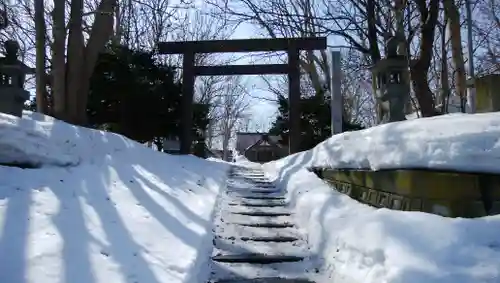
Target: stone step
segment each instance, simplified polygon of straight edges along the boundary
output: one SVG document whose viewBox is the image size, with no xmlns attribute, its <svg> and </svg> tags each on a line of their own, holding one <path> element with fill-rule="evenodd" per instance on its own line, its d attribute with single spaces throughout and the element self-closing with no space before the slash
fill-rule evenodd
<svg viewBox="0 0 500 283">
<path fill-rule="evenodd" d="M 232 201 L 235 201 L 241 199 L 245 199 L 266 200 L 284 200 L 287 193 L 283 192 L 277 193 L 276 192 L 272 193 L 265 193 L 257 192 L 243 191 L 239 192 L 233 191 L 231 192 L 226 192 L 226 195 L 232 199 Z"/>
<path fill-rule="evenodd" d="M 260 168 L 251 168 L 242 167 L 238 168 L 234 168 L 233 171 L 234 172 L 262 172 L 264 171 Z"/>
<path fill-rule="evenodd" d="M 256 183 L 262 182 L 264 183 L 268 183 L 272 182 L 268 179 L 270 178 L 265 177 L 261 177 L 245 175 L 244 176 L 240 176 L 246 178 Z"/>
<path fill-rule="evenodd" d="M 287 206 L 287 203 L 283 202 L 259 202 L 261 203 L 253 202 L 246 202 L 242 201 L 244 202 L 237 202 L 229 203 L 230 206 L 236 206 L 255 207 L 283 207 Z"/>
<path fill-rule="evenodd" d="M 268 207 L 262 206 L 246 206 L 241 205 L 237 206 L 231 206 L 227 209 L 230 213 L 235 214 L 247 215 L 247 213 L 249 213 L 253 215 L 248 215 L 250 216 L 254 216 L 252 213 L 270 213 L 274 214 L 269 216 L 272 216 L 276 215 L 276 213 L 283 213 L 283 215 L 280 214 L 279 216 L 289 216 L 286 214 L 291 213 L 291 212 L 289 208 L 281 206 Z"/>
<path fill-rule="evenodd" d="M 272 209 L 264 211 L 259 211 L 252 213 L 254 211 L 236 210 L 228 211 L 221 221 L 226 224 L 243 223 L 284 223 L 293 222 L 293 218 L 290 211 L 286 210 L 276 211 L 278 213 L 273 213 L 274 211 Z"/>
<path fill-rule="evenodd" d="M 240 237 L 240 240 L 245 241 L 265 242 L 293 242 L 299 240 L 299 238 L 290 236 L 253 236 L 251 237 Z"/>
<path fill-rule="evenodd" d="M 278 223 L 273 223 L 270 222 L 266 223 L 234 223 L 234 224 L 242 226 L 254 227 L 261 228 L 289 228 L 294 227 L 294 224 L 290 222 Z"/>
<path fill-rule="evenodd" d="M 236 174 L 238 175 L 233 175 L 232 178 L 245 179 L 254 179 L 258 180 L 267 181 L 268 179 L 264 176 L 266 175 L 260 174 Z"/>
<path fill-rule="evenodd" d="M 240 198 L 246 199 L 263 200 L 285 200 L 285 197 L 283 196 L 276 196 L 258 195 L 250 195 L 244 196 L 246 195 L 241 195 Z"/>
<path fill-rule="evenodd" d="M 249 181 L 266 182 L 270 181 L 263 175 L 255 175 L 242 174 L 238 175 L 234 175 L 229 178 L 235 179 L 239 179 L 239 180 L 243 179 Z"/>
<path fill-rule="evenodd" d="M 294 256 L 303 257 L 304 259 L 300 261 L 290 262 L 281 262 L 265 264 L 245 263 L 234 263 L 210 261 L 209 264 L 211 271 L 211 276 L 212 282 L 217 282 L 217 280 L 263 278 L 281 278 L 298 279 L 311 278 L 310 281 L 317 277 L 315 270 L 317 266 L 317 262 L 309 260 L 309 254 L 297 254 Z"/>
<path fill-rule="evenodd" d="M 268 191 L 263 190 L 251 189 L 252 190 L 248 190 L 248 192 L 257 196 L 266 195 L 270 195 L 274 194 L 278 195 L 282 195 L 286 192 L 285 191 L 279 190 L 266 190 Z"/>
<path fill-rule="evenodd" d="M 215 225 L 214 230 L 215 237 L 230 238 L 253 237 L 272 237 L 281 236 L 298 238 L 302 238 L 302 234 L 297 230 L 292 227 L 282 227 L 286 225 L 283 225 L 277 228 L 269 227 L 254 227 L 246 225 L 241 225 L 230 223 L 226 225 Z"/>
<path fill-rule="evenodd" d="M 261 189 L 271 189 L 276 188 L 278 187 L 274 184 L 271 184 L 267 185 L 253 185 L 252 188 Z"/>
<path fill-rule="evenodd" d="M 271 186 L 275 186 L 277 185 L 273 182 L 264 180 L 259 181 L 257 180 L 250 180 L 249 183 L 254 186 L 261 187 Z"/>
<path fill-rule="evenodd" d="M 303 260 L 304 258 L 300 256 L 278 255 L 270 255 L 254 253 L 255 254 L 232 254 L 212 256 L 212 260 L 217 262 L 238 263 L 266 264 L 278 263 L 285 262 L 297 262 Z"/>
<path fill-rule="evenodd" d="M 292 214 L 289 212 L 281 212 L 263 211 L 233 211 L 232 214 L 243 215 L 248 216 L 267 217 L 287 216 L 289 216 Z"/>
<path fill-rule="evenodd" d="M 248 184 L 254 187 L 259 187 L 263 188 L 270 187 L 276 187 L 274 186 L 278 185 L 273 182 L 261 182 L 253 181 L 249 181 Z"/>
<path fill-rule="evenodd" d="M 263 277 L 259 278 L 245 278 L 237 279 L 239 278 L 227 279 L 222 279 L 215 281 L 211 281 L 208 283 L 315 283 L 312 281 L 310 281 L 306 279 L 294 278 L 290 278 L 270 277 Z"/>
<path fill-rule="evenodd" d="M 283 191 L 285 190 L 274 187 L 270 188 L 266 188 L 248 187 L 239 187 L 227 186 L 226 189 L 229 192 L 254 192 L 261 193 L 259 192 L 265 193 L 274 192 L 278 193 L 285 192 Z"/>
<path fill-rule="evenodd" d="M 266 242 L 264 241 L 243 241 L 239 235 L 237 237 L 224 235 L 223 237 L 216 235 L 213 240 L 214 248 L 212 252 L 212 256 L 228 254 L 261 254 L 277 256 L 287 255 L 288 256 L 305 256 L 304 246 L 305 242 L 301 240 L 287 242 L 283 241 Z M 253 237 L 253 235 L 249 235 L 248 238 Z"/>
<path fill-rule="evenodd" d="M 252 196 L 260 196 L 264 195 L 275 194 L 282 195 L 286 193 L 286 191 L 281 189 L 271 188 L 273 189 L 257 189 L 253 187 L 249 188 L 243 188 L 231 189 L 225 190 L 229 193 L 234 193 L 240 195 L 238 196 L 243 196 L 247 195 Z"/>
<path fill-rule="evenodd" d="M 276 188 L 254 188 L 256 187 L 249 189 L 250 192 L 255 193 L 283 193 L 284 191 L 284 190 Z"/>
<path fill-rule="evenodd" d="M 245 193 L 245 192 L 249 193 L 255 188 L 251 187 L 229 187 L 229 185 L 226 189 L 226 192 L 231 193 Z"/>
<path fill-rule="evenodd" d="M 227 188 L 236 189 L 274 189 L 278 187 L 275 185 L 256 185 L 248 183 L 236 182 L 227 182 Z"/>
<path fill-rule="evenodd" d="M 259 172 L 257 171 L 253 172 L 246 172 L 243 174 L 241 175 L 244 176 L 249 176 L 251 177 L 259 175 L 260 176 L 264 176 L 261 178 L 268 178 L 266 177 L 265 177 L 265 173 L 262 171 Z"/>
</svg>

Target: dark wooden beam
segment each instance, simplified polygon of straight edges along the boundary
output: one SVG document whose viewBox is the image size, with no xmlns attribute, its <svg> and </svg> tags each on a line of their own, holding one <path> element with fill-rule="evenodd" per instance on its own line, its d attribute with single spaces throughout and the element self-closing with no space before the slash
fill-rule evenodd
<svg viewBox="0 0 500 283">
<path fill-rule="evenodd" d="M 287 51 L 292 45 L 295 48 L 302 50 L 315 50 L 326 49 L 327 45 L 326 37 L 308 37 L 306 38 L 283 38 L 261 39 L 246 39 L 224 40 L 198 41 L 174 42 L 160 42 L 157 47 L 160 54 L 181 54 L 187 51 L 195 53 L 213 53 L 236 52 L 258 52 L 281 51 Z"/>
<path fill-rule="evenodd" d="M 299 56 L 298 50 L 290 49 L 288 52 L 288 81 L 289 89 L 288 87 L 289 95 L 289 153 L 292 154 L 296 153 L 300 151 L 301 141 L 301 109 L 300 104 L 301 100 L 300 79 Z"/>
<path fill-rule="evenodd" d="M 200 76 L 206 76 L 233 75 L 249 75 L 272 74 L 288 74 L 288 64 L 262 64 L 258 65 L 236 65 L 214 66 L 195 66 L 195 75 Z"/>
<path fill-rule="evenodd" d="M 194 85 L 195 80 L 194 69 L 194 53 L 185 53 L 183 60 L 183 81 L 182 90 L 181 107 L 182 109 L 180 125 L 181 126 L 180 137 L 180 154 L 190 154 L 192 145 L 193 111 L 193 107 Z"/>
</svg>

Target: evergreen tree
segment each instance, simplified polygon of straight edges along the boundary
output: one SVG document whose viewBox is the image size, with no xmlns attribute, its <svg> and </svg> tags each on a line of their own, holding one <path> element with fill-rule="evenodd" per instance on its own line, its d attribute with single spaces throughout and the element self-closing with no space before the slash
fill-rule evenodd
<svg viewBox="0 0 500 283">
<path fill-rule="evenodd" d="M 119 133 L 141 142 L 150 141 L 156 138 L 178 136 L 180 132 L 180 103 L 182 95 L 182 84 L 175 79 L 175 72 L 173 68 L 158 62 L 153 58 L 153 54 L 148 52 L 131 50 L 125 47 L 112 47 L 105 53 L 101 54 L 92 77 L 87 111 L 90 123 L 95 127 L 101 125 L 107 125 L 109 130 Z M 199 132 L 204 132 L 208 124 L 207 114 L 208 106 L 196 104 L 194 108 L 193 133 L 196 137 Z"/>
<path fill-rule="evenodd" d="M 89 127 L 115 132 L 140 142 L 153 141 L 160 146 L 163 137 L 169 137 L 180 136 L 180 114 L 182 110 L 180 106 L 182 95 L 182 84 L 177 80 L 174 69 L 155 60 L 152 53 L 134 50 L 121 46 L 109 46 L 106 52 L 100 54 L 91 81 L 87 110 Z M 205 131 L 209 122 L 207 117 L 209 106 L 202 104 L 195 104 L 193 119 L 193 140 L 199 139 Z M 26 110 L 36 111 L 36 100 L 32 99 L 25 106 Z"/>
<path fill-rule="evenodd" d="M 306 150 L 310 149 L 331 136 L 331 122 L 330 99 L 324 99 L 323 96 L 316 95 L 314 96 L 301 98 L 301 116 L 300 120 L 301 132 L 301 141 L 300 150 Z M 282 142 L 285 146 L 288 144 L 289 122 L 289 117 L 288 113 L 289 109 L 289 102 L 287 98 L 281 95 L 278 99 L 278 111 L 279 113 L 270 130 L 270 134 L 281 136 Z M 364 129 L 361 125 L 354 124 L 344 121 L 342 131 L 350 131 Z"/>
</svg>

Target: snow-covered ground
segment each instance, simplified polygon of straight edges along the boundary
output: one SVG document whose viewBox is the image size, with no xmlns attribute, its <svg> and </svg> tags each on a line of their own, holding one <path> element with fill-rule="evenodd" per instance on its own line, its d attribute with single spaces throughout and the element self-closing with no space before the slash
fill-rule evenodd
<svg viewBox="0 0 500 283">
<path fill-rule="evenodd" d="M 0 282 L 73 283 L 115 282 L 190 283 L 203 282 L 209 277 L 208 262 L 212 249 L 212 221 L 219 191 L 225 182 L 229 163 L 213 160 L 203 160 L 190 156 L 173 156 L 156 152 L 121 136 L 72 126 L 38 114 L 26 112 L 23 119 L 0 114 L 0 163 L 20 163 L 38 168 L 32 169 L 0 166 Z M 305 235 L 314 261 L 322 264 L 320 272 L 325 282 L 346 283 L 447 283 L 500 283 L 500 215 L 474 219 L 452 219 L 424 213 L 395 211 L 371 208 L 336 192 L 307 170 L 311 166 L 362 168 L 428 167 L 500 173 L 500 113 L 471 115 L 457 114 L 385 125 L 357 132 L 338 135 L 310 150 L 264 165 L 267 174 L 287 188 L 295 219 L 301 229 L 300 235 Z M 252 165 L 239 156 L 238 164 Z"/>
<path fill-rule="evenodd" d="M 202 160 L 192 156 L 173 156 L 157 152 L 119 135 L 72 126 L 35 113 L 25 112 L 23 119 L 0 114 L 0 163 L 16 162 L 38 167 L 34 169 L 0 166 L 0 282 L 11 283 L 35 282 L 40 283 L 70 282 L 75 283 L 113 282 L 184 283 L 202 282 L 209 276 L 207 267 L 212 248 L 212 218 L 219 190 L 225 182 L 228 163 Z"/>
<path fill-rule="evenodd" d="M 331 279 L 324 282 L 349 283 L 474 283 L 480 282 L 500 283 L 500 215 L 473 219 L 449 218 L 418 212 L 407 212 L 371 208 L 333 190 L 306 169 L 312 166 L 322 166 L 377 169 L 403 167 L 430 167 L 448 169 L 500 172 L 500 113 L 472 115 L 459 114 L 388 124 L 361 131 L 336 135 L 313 149 L 264 165 L 266 174 L 287 188 L 291 205 L 295 212 L 295 220 L 307 236 L 311 251 L 316 252 L 323 267 L 320 272 Z"/>
</svg>

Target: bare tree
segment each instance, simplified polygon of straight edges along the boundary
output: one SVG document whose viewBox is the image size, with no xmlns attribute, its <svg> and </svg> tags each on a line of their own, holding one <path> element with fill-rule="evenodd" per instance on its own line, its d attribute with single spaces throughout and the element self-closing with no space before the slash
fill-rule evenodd
<svg viewBox="0 0 500 283">
<path fill-rule="evenodd" d="M 28 64 L 35 65 L 35 52 L 37 57 L 37 101 L 41 102 L 43 90 L 50 90 L 53 115 L 61 117 L 74 110 L 68 109 L 76 100 L 74 96 L 85 97 L 85 83 L 78 82 L 77 87 L 70 83 L 79 71 L 73 66 L 83 64 L 70 58 L 75 54 L 89 54 L 90 38 L 94 43 L 97 36 L 91 36 L 97 23 L 98 14 L 107 21 L 115 19 L 115 31 L 110 33 L 114 41 L 133 47 L 153 49 L 158 41 L 174 40 L 219 39 L 227 38 L 238 24 L 245 22 L 260 27 L 263 36 L 271 37 L 325 35 L 341 39 L 354 50 L 360 53 L 361 58 L 343 66 L 343 92 L 346 97 L 346 115 L 353 119 L 372 119 L 367 110 L 373 102 L 373 97 L 365 97 L 369 92 L 360 86 L 360 80 L 370 82 L 367 66 L 379 60 L 384 49 L 383 43 L 387 32 L 401 31 L 402 9 L 393 7 L 390 0 L 381 1 L 369 0 L 312 0 L 270 1 L 240 0 L 227 2 L 223 0 L 208 0 L 217 11 L 218 18 L 207 17 L 206 13 L 214 13 L 205 7 L 196 11 L 194 3 L 189 1 L 177 2 L 166 0 L 117 0 L 88 1 L 55 1 L 53 6 L 42 0 L 12 0 L 8 8 L 13 28 L 6 29 L 6 36 L 20 40 L 23 58 Z M 409 0 L 403 2 L 405 9 L 403 23 L 405 30 L 406 47 L 410 61 L 410 77 L 416 101 L 416 109 L 422 110 L 423 116 L 433 115 L 434 104 L 444 104 L 444 96 L 434 94 L 449 88 L 452 94 L 458 89 L 457 68 L 452 62 L 453 52 L 442 32 L 435 32 L 436 27 L 442 28 L 445 20 L 445 10 L 439 10 L 439 0 Z M 478 75 L 500 71 L 499 55 L 500 37 L 499 2 L 494 0 L 478 0 L 473 2 L 475 68 Z M 302 52 L 301 57 L 301 68 L 304 72 L 303 91 L 306 95 L 314 95 L 325 84 L 329 84 L 329 69 L 327 56 L 320 52 Z M 218 101 L 220 77 L 206 77 L 196 80 L 196 97 L 197 101 Z M 225 64 L 230 59 L 217 54 L 197 58 L 199 65 Z M 268 77 L 273 91 L 285 92 L 284 78 Z M 108 15 L 97 8 L 101 3 L 114 3 Z M 49 88 L 44 87 L 42 69 L 50 70 Z M 44 39 L 50 51 L 44 60 L 41 46 Z M 82 59 L 87 66 L 79 70 L 91 70 L 92 60 Z M 455 0 L 454 3 L 459 13 L 463 5 L 462 1 Z M 179 65 L 178 57 L 166 57 L 174 65 Z M 463 29 L 464 17 L 459 14 L 459 28 Z M 70 46 L 82 46 L 75 34 L 81 34 L 83 48 Z M 79 19 L 76 15 L 81 14 L 81 32 L 77 26 Z M 213 102 L 213 118 L 219 115 Z M 85 101 L 81 101 L 77 107 L 82 110 Z M 81 71 L 83 79 L 89 71 Z M 271 60 L 283 60 L 279 55 Z M 43 32 L 42 21 L 47 25 Z M 103 28 L 99 33 L 108 33 Z M 78 14 L 79 6 L 84 8 Z M 353 56 L 343 54 L 347 59 Z M 360 101 L 366 104 L 361 108 Z"/>
<path fill-rule="evenodd" d="M 441 40 L 440 45 L 441 51 L 440 49 L 441 59 L 440 65 L 441 67 L 440 73 L 441 93 L 441 97 L 440 101 L 441 105 L 441 112 L 445 114 L 448 110 L 448 100 L 451 93 L 449 82 L 449 73 L 447 53 L 447 44 L 446 35 L 447 19 L 445 19 L 440 28 Z"/>
<path fill-rule="evenodd" d="M 476 58 L 475 62 L 477 71 L 481 74 L 490 73 L 500 73 L 500 2 L 493 0 L 478 0 L 476 4 L 477 10 L 474 12 L 479 16 L 474 18 L 474 27 L 475 41 L 479 43 L 477 47 Z"/>
<path fill-rule="evenodd" d="M 393 17 L 389 16 L 395 12 L 390 1 L 379 2 L 374 0 L 325 1 L 301 0 L 284 1 L 274 0 L 266 1 L 244 0 L 223 3 L 217 2 L 210 2 L 215 6 L 219 7 L 224 14 L 231 16 L 236 23 L 245 22 L 256 24 L 271 37 L 286 36 L 312 36 L 325 35 L 340 36 L 353 48 L 364 54 L 369 54 L 370 64 L 377 62 L 381 57 L 381 50 L 380 46 L 390 33 L 394 33 Z M 408 22 L 418 22 L 411 26 L 408 32 L 404 46 L 409 46 L 416 34 L 420 35 L 419 41 L 420 45 L 419 51 L 415 59 L 410 60 L 411 78 L 414 90 L 422 112 L 425 117 L 435 115 L 433 95 L 429 88 L 427 77 L 433 53 L 434 32 L 437 21 L 439 0 L 430 0 L 429 4 L 424 0 L 414 0 L 407 11 L 411 11 Z M 302 56 L 303 68 L 309 75 L 312 85 L 317 89 L 321 87 L 320 82 L 329 82 L 329 71 L 325 53 L 317 55 L 311 52 L 307 52 Z M 401 32 L 402 12 L 408 3 L 403 1 L 396 8 L 399 32 Z M 321 70 L 323 74 L 323 80 L 319 82 L 316 70 Z M 413 17 L 417 12 L 419 16 L 417 20 Z"/>
<path fill-rule="evenodd" d="M 75 124 L 86 124 L 86 108 L 90 79 L 99 54 L 113 33 L 113 15 L 117 0 L 101 0 L 96 9 L 86 14 L 93 17 L 93 23 L 89 31 L 88 38 L 85 43 L 83 26 L 84 6 L 83 0 L 72 0 L 70 4 L 70 12 L 68 26 L 68 35 L 66 47 L 65 0 L 54 0 L 53 23 L 52 75 L 53 85 L 52 89 L 54 116 Z"/>
<path fill-rule="evenodd" d="M 220 104 L 219 109 L 221 116 L 219 125 L 222 135 L 223 160 L 228 160 L 229 152 L 229 144 L 232 137 L 233 136 L 239 121 L 244 118 L 249 106 L 247 95 L 248 91 L 247 91 L 245 83 L 242 81 L 241 76 L 228 76 L 224 86 L 223 96 L 221 98 L 222 103 Z"/>
<path fill-rule="evenodd" d="M 221 2 L 216 0 L 212 1 L 207 1 L 216 8 L 215 13 L 216 17 L 226 16 L 229 23 L 237 24 L 245 22 L 255 24 L 263 30 L 266 36 L 273 38 L 282 37 L 306 37 L 317 36 L 322 33 L 318 20 L 315 16 L 315 8 L 310 0 L 297 0 L 286 2 L 277 0 L 265 1 L 248 0 L 228 1 Z M 318 52 L 310 51 L 301 52 L 300 61 L 299 61 L 301 69 L 304 70 L 310 84 L 318 94 L 322 94 L 326 83 L 329 87 L 329 74 L 328 57 L 325 49 Z M 271 57 L 275 60 L 285 60 L 283 56 Z"/>
<path fill-rule="evenodd" d="M 461 99 L 461 106 L 462 112 L 465 112 L 466 106 L 465 104 L 467 92 L 466 87 L 466 81 L 465 66 L 464 62 L 461 35 L 460 21 L 460 17 L 459 10 L 454 0 L 443 0 L 443 4 L 448 25 L 450 33 L 450 37 L 451 41 L 452 49 L 453 64 L 455 68 L 455 73 L 457 85 L 457 90 L 458 94 Z"/>
<path fill-rule="evenodd" d="M 48 113 L 47 92 L 46 88 L 47 84 L 46 79 L 46 51 L 45 47 L 46 43 L 46 27 L 45 23 L 44 2 L 43 0 L 34 0 L 35 6 L 34 8 L 35 12 L 36 46 L 36 91 L 37 111 L 43 113 Z"/>
</svg>

